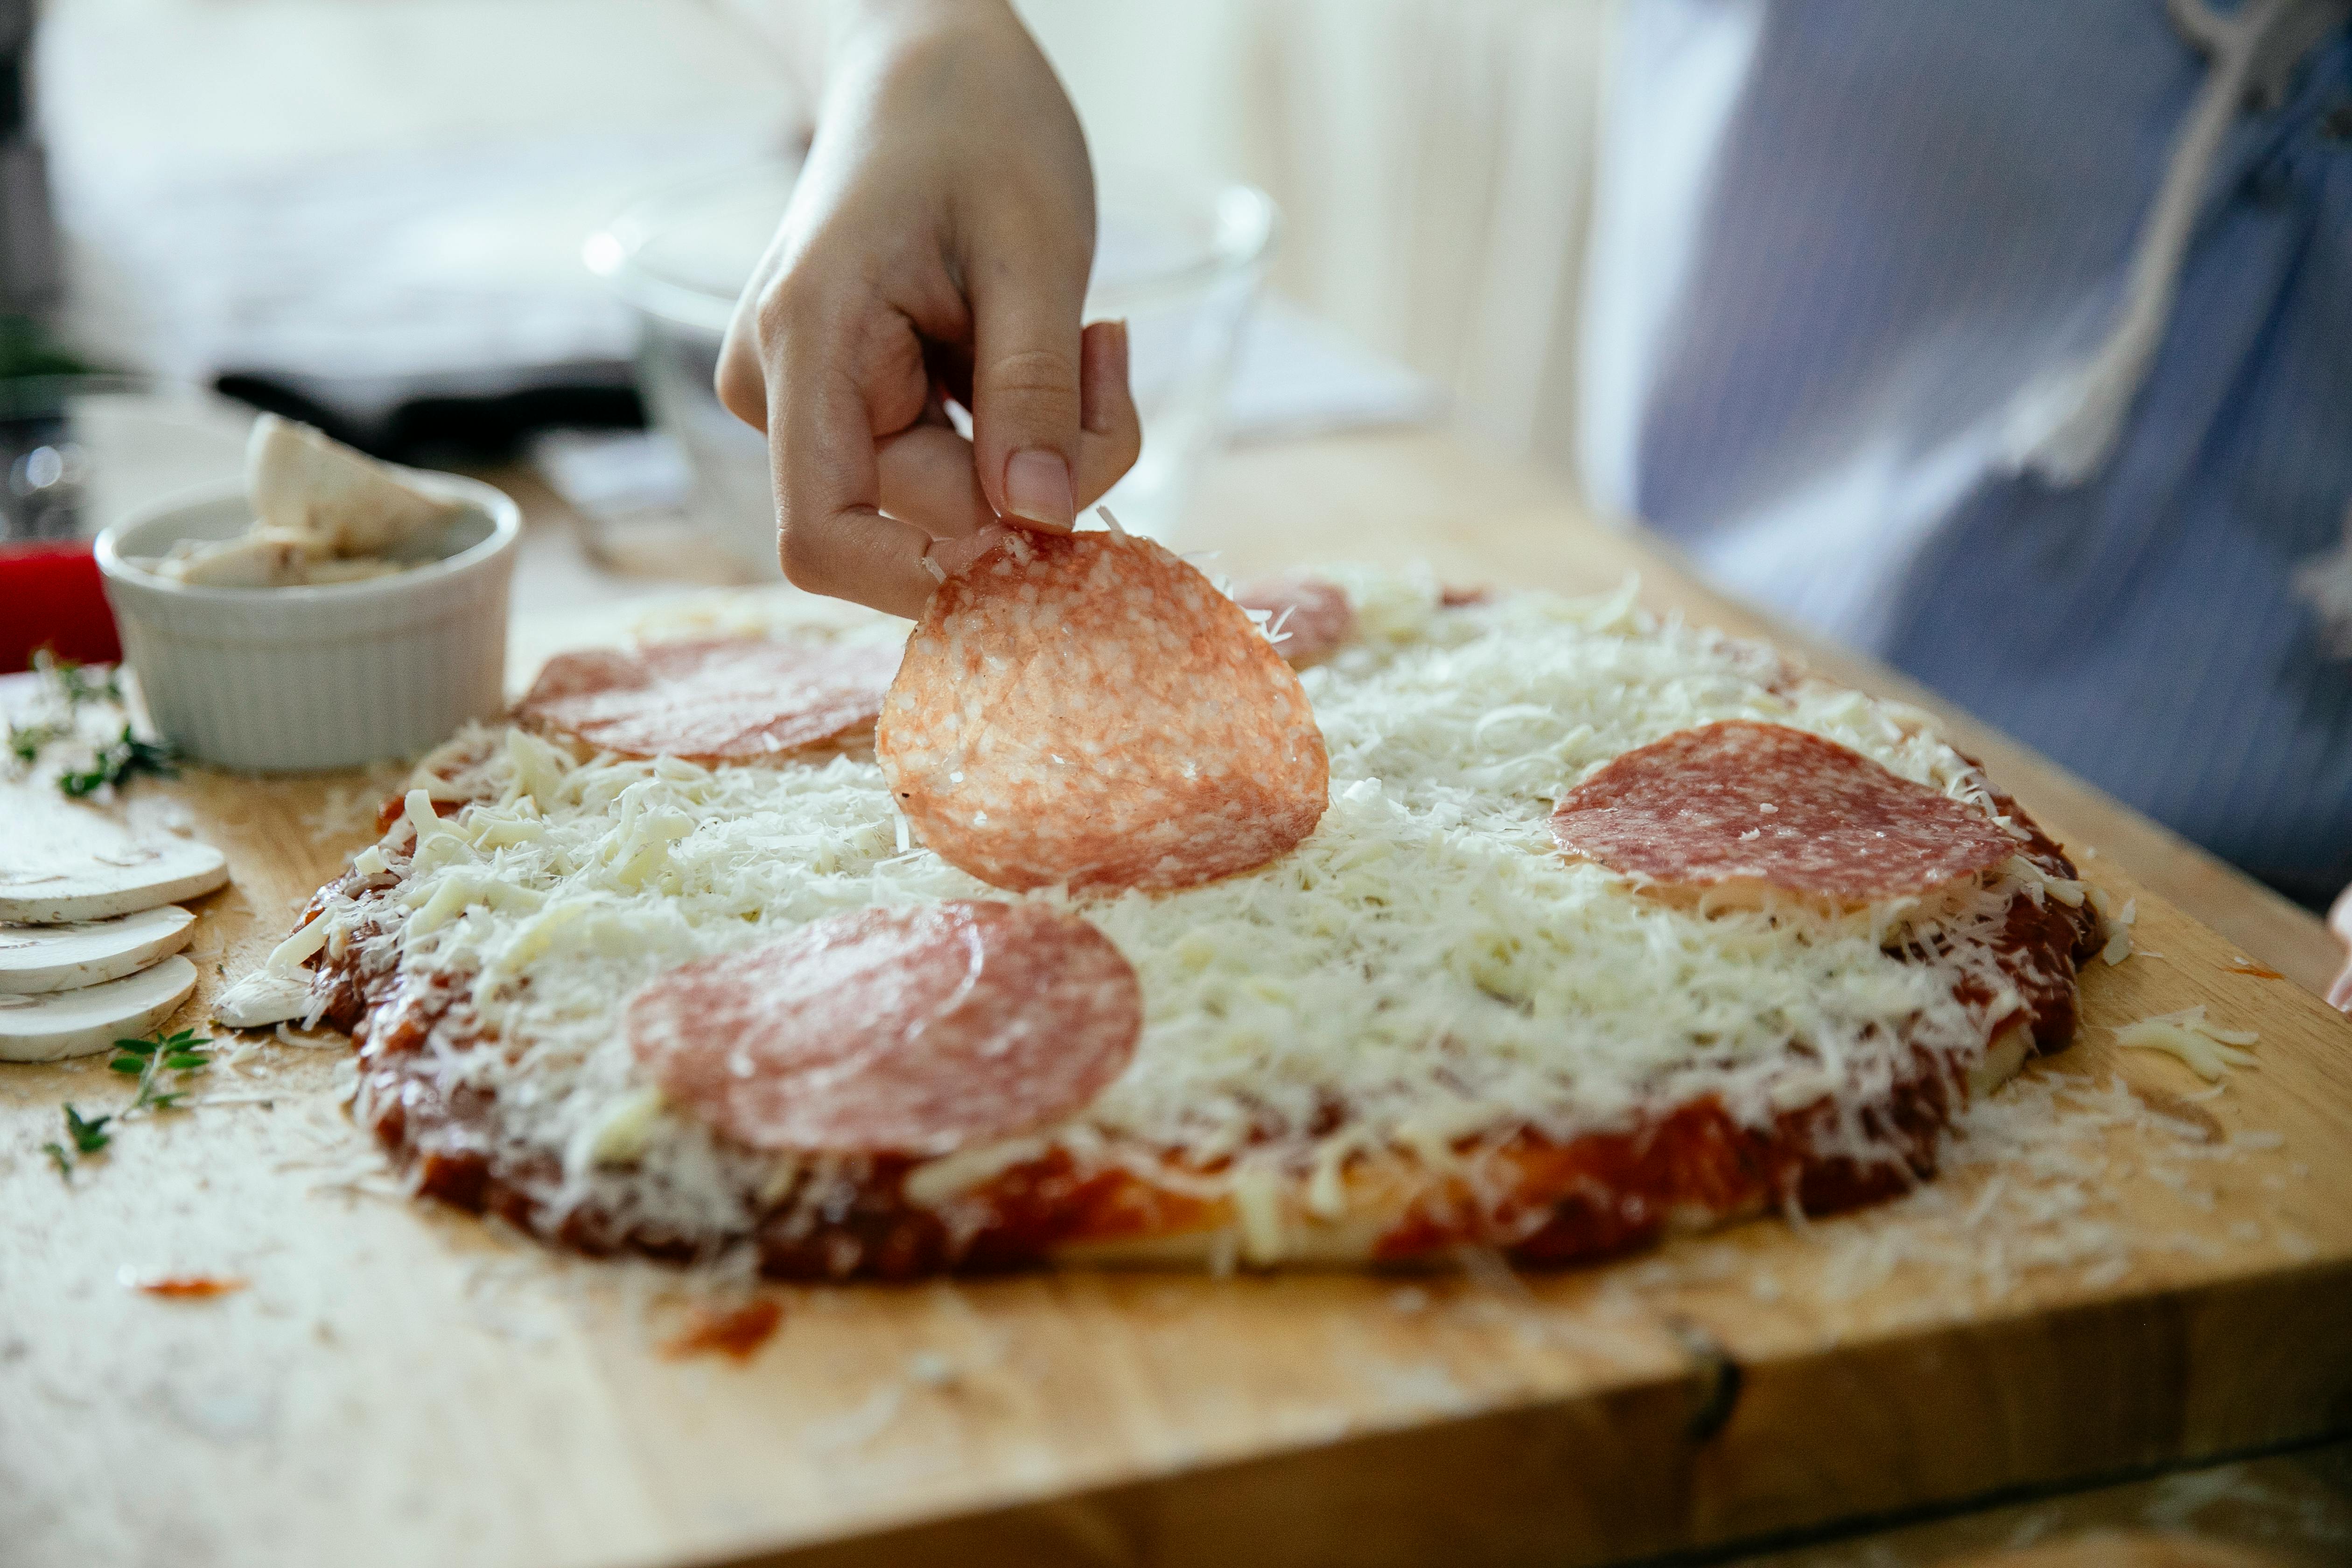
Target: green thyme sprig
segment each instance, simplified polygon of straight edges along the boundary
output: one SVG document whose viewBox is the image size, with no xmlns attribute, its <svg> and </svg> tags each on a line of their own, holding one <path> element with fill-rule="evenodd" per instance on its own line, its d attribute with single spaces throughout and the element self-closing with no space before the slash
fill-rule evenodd
<svg viewBox="0 0 2352 1568">
<path fill-rule="evenodd" d="M 58 784 L 68 797 L 81 797 L 140 773 L 166 778 L 176 776 L 173 752 L 166 745 L 137 740 L 127 722 L 117 741 L 97 752 L 90 769 L 60 773 Z"/>
<path fill-rule="evenodd" d="M 8 726 L 6 736 L 8 747 L 20 763 L 28 766 L 37 762 L 42 750 L 55 742 L 68 738 L 73 732 L 69 727 L 56 723 L 37 721 L 22 725 L 12 723 Z"/>
<path fill-rule="evenodd" d="M 111 1134 L 105 1130 L 115 1119 L 110 1114 L 84 1119 L 71 1103 L 62 1108 L 72 1151 L 58 1142 L 46 1142 L 42 1147 L 58 1169 L 60 1175 L 69 1181 L 77 1161 L 76 1154 L 87 1156 L 103 1152 L 111 1142 Z"/>
<path fill-rule="evenodd" d="M 39 713 L 26 722 L 7 725 L 6 746 L 20 766 L 31 768 L 50 745 L 83 740 L 80 714 L 84 708 L 123 705 L 120 667 L 83 664 L 59 658 L 47 648 L 36 651 L 33 661 L 43 689 Z M 89 767 L 63 770 L 57 778 L 60 790 L 69 797 L 81 798 L 141 773 L 172 777 L 173 755 L 168 747 L 137 739 L 127 721 L 116 741 L 93 746 Z"/>
<path fill-rule="evenodd" d="M 36 671 L 54 682 L 69 708 L 100 702 L 120 705 L 124 700 L 118 666 L 87 664 L 58 657 L 48 648 L 37 650 L 32 660 Z"/>
<path fill-rule="evenodd" d="M 108 1127 L 142 1112 L 159 1112 L 185 1110 L 185 1075 L 204 1071 L 212 1064 L 211 1039 L 184 1029 L 167 1036 L 159 1031 L 152 1037 L 117 1039 L 108 1066 L 113 1072 L 139 1079 L 132 1104 L 113 1114 L 84 1119 L 70 1102 L 63 1107 L 70 1149 L 65 1142 L 52 1142 L 41 1145 L 62 1176 L 68 1181 L 79 1157 L 106 1151 L 113 1137 Z"/>
<path fill-rule="evenodd" d="M 111 1071 L 139 1077 L 138 1095 L 122 1114 L 128 1116 L 143 1110 L 166 1110 L 184 1109 L 181 1103 L 188 1090 L 181 1086 L 180 1075 L 204 1070 L 211 1065 L 212 1054 L 202 1048 L 214 1044 L 209 1037 L 197 1037 L 192 1028 L 170 1036 L 142 1039 L 118 1039 L 115 1043 L 116 1056 L 108 1063 Z M 164 1074 L 173 1075 L 173 1086 L 168 1091 L 160 1087 Z"/>
<path fill-rule="evenodd" d="M 33 652 L 32 663 L 47 714 L 23 724 L 10 722 L 7 731 L 7 747 L 22 763 L 32 764 L 48 744 L 76 736 L 75 714 L 83 706 L 122 700 L 118 672 L 109 666 L 102 679 L 90 672 L 95 668 L 60 658 L 46 647 Z"/>
</svg>

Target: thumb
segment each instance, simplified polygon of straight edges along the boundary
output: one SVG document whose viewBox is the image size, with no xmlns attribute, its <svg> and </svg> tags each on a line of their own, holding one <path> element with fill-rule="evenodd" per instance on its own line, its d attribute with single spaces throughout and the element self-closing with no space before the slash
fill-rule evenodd
<svg viewBox="0 0 2352 1568">
<path fill-rule="evenodd" d="M 974 457 L 984 495 L 998 515 L 1055 531 L 1068 531 L 1076 522 L 1075 479 L 1082 428 L 1081 321 L 1087 268 L 1084 257 L 1059 259 L 1046 253 L 999 250 L 992 264 L 975 268 L 972 405 Z"/>
</svg>

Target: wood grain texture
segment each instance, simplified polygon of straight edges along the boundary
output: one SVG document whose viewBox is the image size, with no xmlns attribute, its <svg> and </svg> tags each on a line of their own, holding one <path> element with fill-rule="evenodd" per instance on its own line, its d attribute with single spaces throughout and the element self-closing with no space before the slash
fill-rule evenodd
<svg viewBox="0 0 2352 1568">
<path fill-rule="evenodd" d="M 2101 1531 L 2061 1542 L 1985 1553 L 1950 1562 L 1944 1568 L 2289 1568 L 2284 1560 L 2264 1550 L 2156 1532 Z"/>
<path fill-rule="evenodd" d="M 2149 1568 L 2170 1563 L 2250 1562 L 2277 1568 L 2332 1568 L 2352 1558 L 2352 1441 L 2011 1501 L 1952 1516 L 1903 1523 L 1736 1559 L 1725 1568 Z"/>
<path fill-rule="evenodd" d="M 0 1559 L 11 1563 L 493 1563 L 541 1568 L 711 1563 L 1601 1563 L 2352 1428 L 2352 1025 L 2294 985 L 2229 972 L 2239 947 L 2189 921 L 2105 853 L 2088 870 L 2116 898 L 2137 897 L 2144 956 L 2091 972 L 2079 1044 L 2032 1075 L 2126 1083 L 2187 1131 L 2104 1133 L 2095 1179 L 2067 1184 L 2016 1168 L 1957 1170 L 1916 1200 L 1801 1229 L 1763 1221 L 1613 1266 L 1559 1274 L 1236 1278 L 1085 1272 L 904 1287 L 774 1289 L 782 1329 L 748 1362 L 662 1353 L 697 1287 L 651 1266 L 579 1262 L 390 1193 L 331 1095 L 332 1054 L 277 1047 L 223 1090 L 268 1098 L 122 1125 L 112 1150 L 64 1183 L 37 1152 L 68 1100 L 93 1111 L 128 1098 L 100 1063 L 5 1070 L 0 1089 Z M 1289 459 L 1287 502 L 1253 481 L 1225 512 L 1231 570 L 1321 556 L 1431 556 L 1449 577 L 1584 588 L 1643 568 L 1654 605 L 1715 605 L 1630 541 L 1577 526 L 1545 486 L 1502 472 L 1472 501 L 1323 444 Z M 194 770 L 173 789 L 231 858 L 234 887 L 199 906 L 204 994 L 260 959 L 304 896 L 358 845 L 365 784 L 349 775 L 262 783 Z M 2218 1099 L 2169 1058 L 2113 1048 L 2115 1026 L 2200 1002 L 2263 1039 Z M 2038 1204 L 2110 1228 L 2110 1250 L 2014 1265 L 1996 1289 L 1971 1213 L 2032 1215 Z M 239 1278 L 245 1289 L 205 1302 L 160 1300 L 121 1283 L 161 1270 Z M 2037 813 L 2042 786 L 1988 757 Z"/>
</svg>

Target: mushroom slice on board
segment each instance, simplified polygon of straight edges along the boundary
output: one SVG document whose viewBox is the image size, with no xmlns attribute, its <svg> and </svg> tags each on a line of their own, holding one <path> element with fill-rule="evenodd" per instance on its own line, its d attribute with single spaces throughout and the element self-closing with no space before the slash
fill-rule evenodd
<svg viewBox="0 0 2352 1568">
<path fill-rule="evenodd" d="M 109 920 L 211 892 L 229 879 L 225 857 L 208 845 L 158 831 L 134 835 L 98 810 L 66 800 L 48 789 L 29 784 L 0 787 L 0 819 L 9 823 L 9 832 L 0 836 L 0 921 L 51 924 Z"/>
<path fill-rule="evenodd" d="M 136 973 L 188 944 L 195 917 L 184 909 L 167 905 L 110 921 L 52 926 L 0 926 L 0 994 L 45 994 L 94 985 Z"/>
<path fill-rule="evenodd" d="M 107 1050 L 117 1039 L 146 1036 L 171 1016 L 194 990 L 198 973 L 187 958 L 174 955 L 132 975 L 71 991 L 0 997 L 0 1061 L 53 1061 Z"/>
</svg>

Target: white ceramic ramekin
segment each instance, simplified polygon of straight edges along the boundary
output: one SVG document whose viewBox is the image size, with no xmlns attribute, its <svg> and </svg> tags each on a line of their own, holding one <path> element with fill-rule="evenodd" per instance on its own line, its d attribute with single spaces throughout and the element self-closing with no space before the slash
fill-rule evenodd
<svg viewBox="0 0 2352 1568">
<path fill-rule="evenodd" d="M 184 585 L 144 571 L 136 562 L 161 556 L 181 540 L 227 540 L 249 528 L 253 515 L 240 487 L 215 487 L 146 508 L 101 533 L 95 550 L 124 649 L 157 731 L 185 755 L 215 765 L 263 772 L 330 769 L 416 754 L 464 724 L 501 711 L 509 584 L 521 517 L 514 500 L 489 485 L 457 476 L 409 469 L 404 479 L 464 504 L 437 562 L 380 578 L 321 586 L 237 589 Z"/>
</svg>

